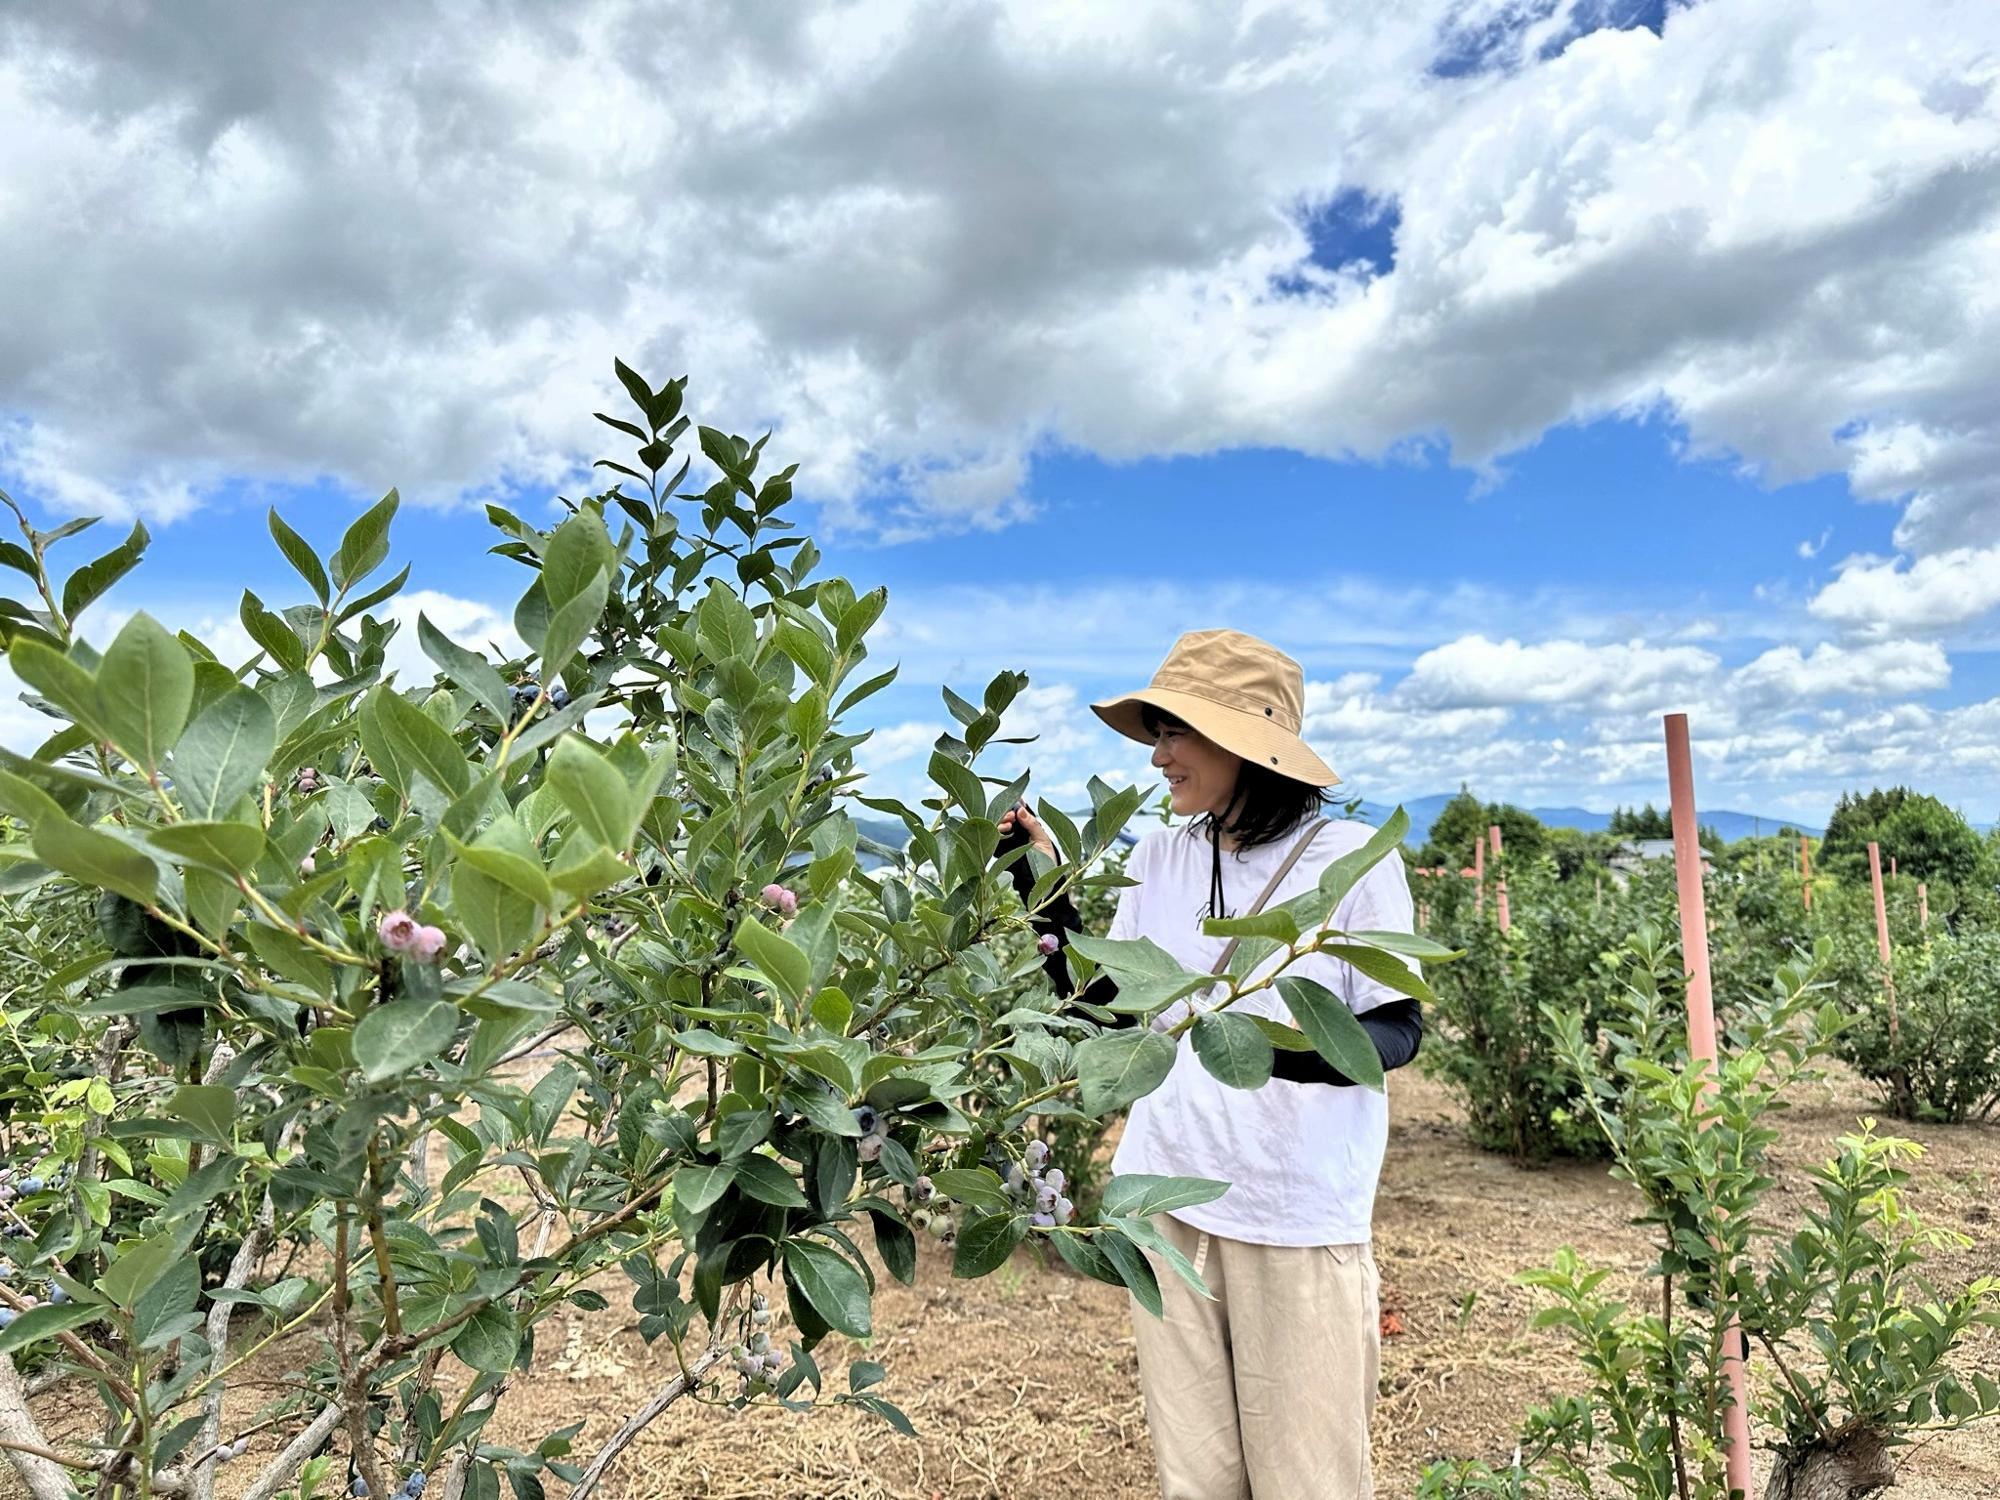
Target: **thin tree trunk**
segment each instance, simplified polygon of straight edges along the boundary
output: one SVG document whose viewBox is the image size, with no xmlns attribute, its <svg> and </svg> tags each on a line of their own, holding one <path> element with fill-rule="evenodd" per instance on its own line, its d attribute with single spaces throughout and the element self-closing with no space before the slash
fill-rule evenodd
<svg viewBox="0 0 2000 1500">
<path fill-rule="evenodd" d="M 0 1437 L 10 1442 L 46 1449 L 51 1446 L 26 1408 L 25 1393 L 10 1354 L 0 1354 Z M 10 1447 L 4 1451 L 16 1472 L 20 1475 L 32 1500 L 68 1500 L 72 1487 L 63 1466 L 37 1454 Z"/>
<path fill-rule="evenodd" d="M 689 1364 L 686 1374 L 677 1373 L 642 1407 L 629 1418 L 596 1454 L 569 1495 L 568 1500 L 588 1500 L 610 1465 L 649 1425 L 686 1394 L 724 1354 L 724 1346 L 714 1345 Z"/>
</svg>

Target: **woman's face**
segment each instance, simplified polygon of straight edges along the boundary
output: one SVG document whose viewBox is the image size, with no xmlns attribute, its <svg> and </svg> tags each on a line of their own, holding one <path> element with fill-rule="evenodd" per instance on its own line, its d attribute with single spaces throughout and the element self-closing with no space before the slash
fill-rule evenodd
<svg viewBox="0 0 2000 1500">
<path fill-rule="evenodd" d="M 1170 793 L 1172 810 L 1177 816 L 1192 817 L 1206 813 L 1221 814 L 1234 794 L 1242 759 L 1190 727 L 1164 721 L 1157 726 L 1151 764 L 1163 774 Z"/>
</svg>

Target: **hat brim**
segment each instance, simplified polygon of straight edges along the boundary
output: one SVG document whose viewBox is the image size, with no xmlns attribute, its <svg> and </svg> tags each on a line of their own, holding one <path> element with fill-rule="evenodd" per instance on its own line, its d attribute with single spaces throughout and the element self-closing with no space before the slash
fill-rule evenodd
<svg viewBox="0 0 2000 1500">
<path fill-rule="evenodd" d="M 1272 771 L 1309 785 L 1323 787 L 1339 784 L 1341 778 L 1300 738 L 1269 718 L 1176 690 L 1151 687 L 1116 698 L 1092 703 L 1090 707 L 1105 724 L 1127 738 L 1150 746 L 1154 741 L 1143 725 L 1143 707 L 1150 705 L 1173 715 L 1232 753 Z"/>
</svg>

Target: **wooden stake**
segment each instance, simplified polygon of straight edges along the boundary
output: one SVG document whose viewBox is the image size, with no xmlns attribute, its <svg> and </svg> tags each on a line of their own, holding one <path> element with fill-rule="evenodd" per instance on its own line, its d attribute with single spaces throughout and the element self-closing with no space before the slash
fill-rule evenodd
<svg viewBox="0 0 2000 1500">
<path fill-rule="evenodd" d="M 1867 844 L 1878 942 L 1878 952 L 1884 968 L 1885 993 L 1888 1009 L 1889 1037 L 1892 1053 L 1896 1047 L 1899 1033 L 1898 1010 L 1893 984 L 1892 956 L 1886 914 L 1885 892 L 1878 844 L 1872 841 Z"/>
<path fill-rule="evenodd" d="M 1673 713 L 1664 719 L 1679 917 L 1687 985 L 1687 1023 L 1691 1060 L 1710 1064 L 1702 1086 L 1712 1089 L 1717 1053 L 1701 851 L 1695 803 L 1687 716 Z M 1747 1373 L 1742 1356 L 1744 1343 L 1733 1311 L 1724 1330 L 1722 1372 L 1731 1397 L 1724 1415 L 1724 1446 L 1728 1484 L 1747 1500 L 1754 1500 L 1753 1456 L 1748 1425 Z"/>
</svg>

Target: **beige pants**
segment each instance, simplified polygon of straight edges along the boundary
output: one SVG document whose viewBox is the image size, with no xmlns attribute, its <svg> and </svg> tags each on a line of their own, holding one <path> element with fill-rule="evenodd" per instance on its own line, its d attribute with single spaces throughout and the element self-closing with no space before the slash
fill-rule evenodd
<svg viewBox="0 0 2000 1500">
<path fill-rule="evenodd" d="M 1165 1312 L 1158 1320 L 1135 1302 L 1132 1311 L 1147 1416 L 1164 1500 L 1369 1500 L 1373 1493 L 1368 1429 L 1379 1375 L 1379 1281 L 1369 1245 L 1283 1247 L 1247 1243 L 1205 1234 L 1165 1214 L 1152 1222 L 1195 1265 L 1215 1299 L 1203 1299 L 1155 1255 Z"/>
</svg>

